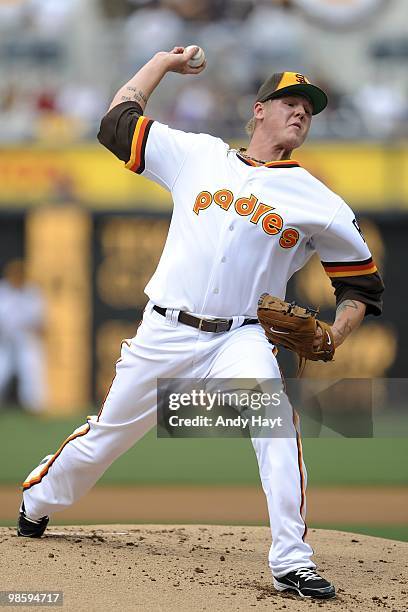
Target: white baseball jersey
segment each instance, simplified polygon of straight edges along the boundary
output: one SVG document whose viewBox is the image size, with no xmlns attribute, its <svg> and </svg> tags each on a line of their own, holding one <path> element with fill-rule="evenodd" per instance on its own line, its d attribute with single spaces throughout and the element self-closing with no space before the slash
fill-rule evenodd
<svg viewBox="0 0 408 612">
<path fill-rule="evenodd" d="M 172 193 L 174 208 L 168 237 L 158 268 L 145 289 L 151 299 L 144 312 L 142 322 L 133 340 L 124 341 L 114 380 L 99 414 L 69 436 L 59 450 L 37 466 L 24 481 L 24 503 L 28 516 L 36 519 L 68 507 L 88 491 L 112 462 L 155 424 L 157 395 L 156 380 L 160 378 L 247 379 L 269 380 L 281 377 L 278 364 L 261 326 L 255 322 L 244 326 L 242 316 L 255 317 L 259 295 L 266 291 L 283 298 L 288 279 L 317 251 L 335 288 L 337 301 L 352 297 L 362 300 L 375 315 L 380 312 L 382 283 L 351 211 L 345 203 L 292 160 L 260 164 L 247 160 L 221 140 L 210 136 L 181 133 L 141 116 L 141 108 L 135 103 L 125 102 L 116 106 L 103 118 L 98 139 L 133 170 L 162 185 Z M 289 404 L 285 418 L 292 435 L 278 439 L 252 438 L 268 508 L 273 538 L 268 564 L 277 579 L 293 569 L 316 567 L 311 559 L 313 551 L 306 541 L 306 475 L 297 420 Z M 201 315 L 234 318 L 228 333 L 211 333 L 179 321 L 179 309 Z M 154 308 L 154 304 L 167 308 L 165 317 Z"/>
<path fill-rule="evenodd" d="M 130 158 L 126 167 L 158 183 L 171 192 L 174 206 L 168 237 L 157 269 L 145 290 L 150 299 L 158 305 L 208 316 L 229 317 L 236 315 L 255 316 L 259 296 L 264 292 L 284 298 L 288 280 L 317 250 L 329 276 L 369 274 L 377 271 L 368 248 L 356 225 L 353 212 L 340 198 L 293 160 L 272 162 L 261 165 L 246 159 L 220 139 L 207 135 L 182 132 L 141 116 L 135 127 Z"/>
</svg>

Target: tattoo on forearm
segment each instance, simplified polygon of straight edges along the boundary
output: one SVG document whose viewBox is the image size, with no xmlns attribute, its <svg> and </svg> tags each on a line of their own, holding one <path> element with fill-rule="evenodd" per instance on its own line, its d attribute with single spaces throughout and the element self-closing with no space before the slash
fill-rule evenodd
<svg viewBox="0 0 408 612">
<path fill-rule="evenodd" d="M 337 345 L 341 344 L 345 339 L 360 323 L 364 315 L 364 311 L 365 309 L 363 304 L 354 300 L 348 299 L 341 303 L 336 310 L 336 319 L 333 328 L 337 336 Z"/>
<path fill-rule="evenodd" d="M 348 320 L 346 320 L 343 325 L 344 326 L 336 328 L 337 333 L 340 338 L 341 342 L 353 331 L 353 327 L 352 326 Z"/>
<path fill-rule="evenodd" d="M 351 308 L 357 310 L 358 310 L 358 305 L 356 301 L 350 299 L 344 301 L 340 304 L 336 310 L 337 315 L 338 314 L 343 311 L 347 308 Z"/>
<path fill-rule="evenodd" d="M 125 91 L 129 92 L 129 95 L 125 95 L 121 96 L 121 101 L 131 101 L 138 102 L 138 103 L 142 102 L 146 104 L 148 99 L 147 97 L 142 90 L 137 90 L 137 88 L 131 86 L 127 86 Z"/>
</svg>

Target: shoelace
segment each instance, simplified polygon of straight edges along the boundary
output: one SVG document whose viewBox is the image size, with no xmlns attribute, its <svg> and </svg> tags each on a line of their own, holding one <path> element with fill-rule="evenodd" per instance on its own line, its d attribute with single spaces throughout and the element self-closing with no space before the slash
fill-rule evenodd
<svg viewBox="0 0 408 612">
<path fill-rule="evenodd" d="M 322 580 L 322 577 L 319 575 L 317 573 L 314 569 L 310 568 L 301 568 L 297 570 L 296 571 L 296 575 L 306 580 Z"/>
</svg>

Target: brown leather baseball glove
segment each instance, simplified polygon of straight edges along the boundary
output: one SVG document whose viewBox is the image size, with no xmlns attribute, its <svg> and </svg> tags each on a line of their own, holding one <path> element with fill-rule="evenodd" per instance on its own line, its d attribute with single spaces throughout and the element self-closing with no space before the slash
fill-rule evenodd
<svg viewBox="0 0 408 612">
<path fill-rule="evenodd" d="M 299 364 L 298 375 L 303 371 L 306 360 L 321 361 L 329 361 L 333 359 L 335 349 L 331 327 L 326 323 L 315 318 L 319 311 L 299 306 L 294 302 L 289 303 L 265 293 L 259 297 L 257 315 L 268 339 L 273 345 L 280 345 L 296 353 L 299 358 Z M 313 347 L 318 328 L 321 328 L 322 336 L 320 344 L 317 348 Z"/>
</svg>

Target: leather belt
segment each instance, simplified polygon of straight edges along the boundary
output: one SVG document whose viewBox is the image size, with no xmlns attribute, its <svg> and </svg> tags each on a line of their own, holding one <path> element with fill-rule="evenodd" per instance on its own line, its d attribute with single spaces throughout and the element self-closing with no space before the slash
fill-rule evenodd
<svg viewBox="0 0 408 612">
<path fill-rule="evenodd" d="M 185 312 L 180 311 L 178 318 L 178 321 L 184 324 L 206 332 L 217 333 L 225 332 L 230 330 L 234 319 L 217 319 L 210 321 L 205 319 L 201 319 Z M 154 305 L 153 310 L 166 317 L 166 308 L 164 308 Z M 253 319 L 249 318 L 244 320 L 241 326 L 258 323 L 258 319 Z"/>
</svg>

